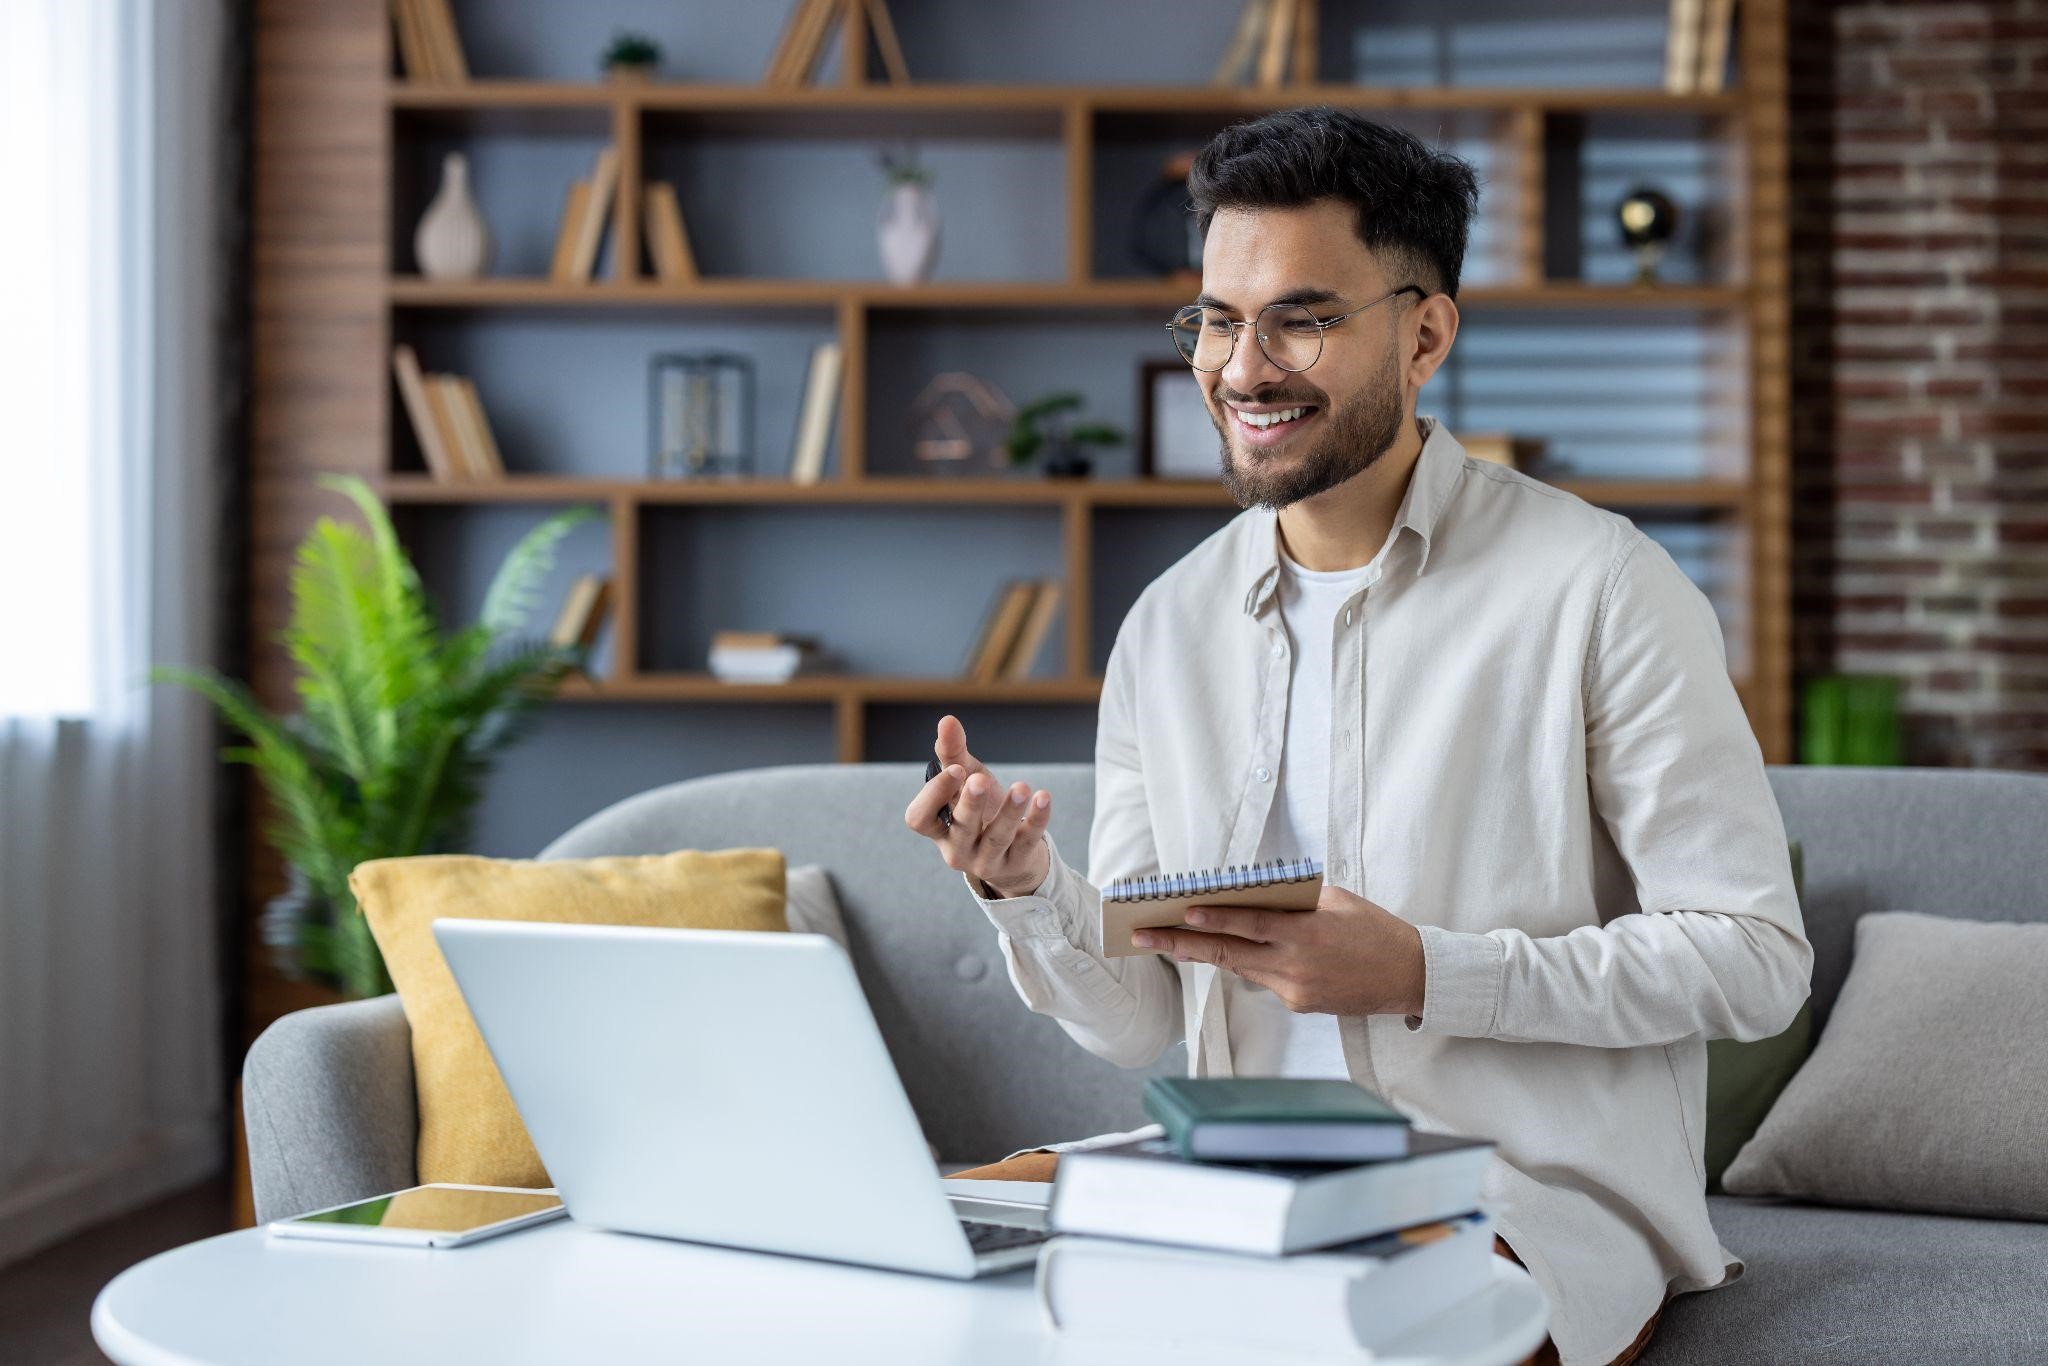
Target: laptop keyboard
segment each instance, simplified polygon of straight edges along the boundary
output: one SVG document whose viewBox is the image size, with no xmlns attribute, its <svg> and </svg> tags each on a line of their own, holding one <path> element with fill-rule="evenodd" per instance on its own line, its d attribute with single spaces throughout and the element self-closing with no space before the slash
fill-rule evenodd
<svg viewBox="0 0 2048 1366">
<path fill-rule="evenodd" d="M 1028 1246 L 1046 1241 L 1051 1235 L 1048 1231 L 975 1220 L 962 1220 L 961 1224 L 969 1240 L 972 1251 L 979 1255 Z"/>
</svg>

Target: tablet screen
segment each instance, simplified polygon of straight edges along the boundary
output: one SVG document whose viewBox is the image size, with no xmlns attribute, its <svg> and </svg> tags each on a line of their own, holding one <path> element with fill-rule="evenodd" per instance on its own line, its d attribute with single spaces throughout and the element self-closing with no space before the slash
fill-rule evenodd
<svg viewBox="0 0 2048 1366">
<path fill-rule="evenodd" d="M 345 1224 L 450 1233 L 460 1233 L 561 1206 L 561 1199 L 556 1194 L 423 1186 L 292 1219 L 293 1223 Z"/>
</svg>

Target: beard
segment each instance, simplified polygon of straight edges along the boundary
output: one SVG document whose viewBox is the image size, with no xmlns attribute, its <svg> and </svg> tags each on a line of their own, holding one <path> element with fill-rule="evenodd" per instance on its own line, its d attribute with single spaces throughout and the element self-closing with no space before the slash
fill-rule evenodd
<svg viewBox="0 0 2048 1366">
<path fill-rule="evenodd" d="M 1211 416 L 1221 439 L 1221 475 L 1224 486 L 1241 508 L 1259 506 L 1278 510 L 1342 484 L 1372 466 L 1399 437 L 1404 408 L 1395 353 L 1390 346 L 1378 375 L 1340 408 L 1319 405 L 1325 426 L 1306 448 L 1276 457 L 1256 447 L 1234 452 L 1231 431 L 1235 418 Z"/>
</svg>

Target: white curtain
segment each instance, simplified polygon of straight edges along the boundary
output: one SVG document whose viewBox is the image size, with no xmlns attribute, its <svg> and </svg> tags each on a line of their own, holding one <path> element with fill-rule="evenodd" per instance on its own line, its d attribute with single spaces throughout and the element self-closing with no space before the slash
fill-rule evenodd
<svg viewBox="0 0 2048 1366">
<path fill-rule="evenodd" d="M 210 664 L 217 619 L 218 492 L 224 469 L 216 418 L 224 284 L 218 247 L 224 219 L 225 0 L 0 0 L 0 396 L 0 1264 L 216 1172 L 224 1163 L 218 903 L 211 849 L 217 769 L 212 721 L 196 700 L 144 681 L 153 662 Z"/>
</svg>

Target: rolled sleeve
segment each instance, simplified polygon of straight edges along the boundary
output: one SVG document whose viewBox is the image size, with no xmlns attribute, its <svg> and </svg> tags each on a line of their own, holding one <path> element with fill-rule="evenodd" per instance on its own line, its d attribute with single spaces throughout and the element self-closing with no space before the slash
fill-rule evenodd
<svg viewBox="0 0 2048 1366">
<path fill-rule="evenodd" d="M 1407 1027 L 1414 1032 L 1465 1037 L 1485 1037 L 1491 1034 L 1497 1016 L 1505 972 L 1505 945 L 1490 935 L 1454 932 L 1435 926 L 1418 926 L 1425 959 L 1424 1014 L 1406 1017 Z"/>
<path fill-rule="evenodd" d="M 1048 873 L 1031 893 L 1005 898 L 986 895 L 993 890 L 965 869 L 961 874 L 970 894 L 994 926 L 1006 936 L 1026 938 L 1057 937 L 1076 944 L 1072 909 L 1062 910 L 1063 903 L 1070 907 L 1078 901 L 1069 885 L 1072 876 L 1065 867 L 1050 831 L 1045 834 L 1049 858 Z"/>
</svg>

